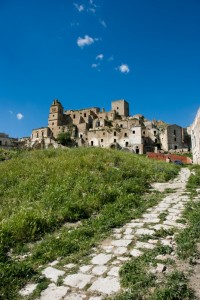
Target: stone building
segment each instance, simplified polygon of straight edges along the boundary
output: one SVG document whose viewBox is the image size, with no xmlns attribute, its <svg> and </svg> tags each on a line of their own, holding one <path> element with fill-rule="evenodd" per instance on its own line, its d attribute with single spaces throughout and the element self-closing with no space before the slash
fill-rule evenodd
<svg viewBox="0 0 200 300">
<path fill-rule="evenodd" d="M 129 116 L 129 103 L 123 99 L 111 102 L 111 110 L 107 112 L 103 108 L 101 111 L 98 107 L 76 110 L 65 110 L 60 102 L 56 98 L 51 105 L 48 120 L 48 126 L 32 130 L 31 142 L 33 146 L 34 143 L 43 143 L 45 146 L 53 143 L 60 133 L 65 132 L 70 133 L 71 138 L 76 142 L 77 146 L 93 146 L 97 147 L 127 149 L 135 153 L 142 154 L 149 151 L 154 152 L 161 150 L 167 151 L 171 149 L 177 150 L 179 149 L 188 148 L 184 141 L 184 131 L 179 125 L 169 125 L 161 121 L 152 120 L 154 121 L 146 120 L 143 115 L 139 114 L 133 116 Z"/>
<path fill-rule="evenodd" d="M 200 164 L 200 107 L 199 109 L 196 116 L 194 121 L 192 125 L 191 126 L 191 137 L 192 149 L 193 159 L 193 163 L 198 164 Z"/>
<path fill-rule="evenodd" d="M 11 149 L 18 146 L 18 140 L 16 138 L 12 138 L 8 136 L 10 135 L 4 133 L 0 133 L 0 148 L 9 149 Z"/>
</svg>

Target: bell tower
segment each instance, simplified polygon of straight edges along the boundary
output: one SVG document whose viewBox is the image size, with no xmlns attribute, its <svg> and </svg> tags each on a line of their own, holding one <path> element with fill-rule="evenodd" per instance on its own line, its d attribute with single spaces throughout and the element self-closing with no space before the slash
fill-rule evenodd
<svg viewBox="0 0 200 300">
<path fill-rule="evenodd" d="M 56 99 L 54 99 L 52 104 L 50 108 L 50 111 L 48 119 L 48 127 L 53 131 L 56 127 L 64 125 L 63 124 L 63 108 L 61 103 Z"/>
</svg>

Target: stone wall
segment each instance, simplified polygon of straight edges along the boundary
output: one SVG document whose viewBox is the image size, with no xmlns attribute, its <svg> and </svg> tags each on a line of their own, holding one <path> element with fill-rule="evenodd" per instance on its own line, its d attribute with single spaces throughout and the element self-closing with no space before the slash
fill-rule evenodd
<svg viewBox="0 0 200 300">
<path fill-rule="evenodd" d="M 200 164 L 200 107 L 199 109 L 196 116 L 194 121 L 191 127 L 191 138 L 192 146 L 193 162 L 196 164 Z"/>
</svg>

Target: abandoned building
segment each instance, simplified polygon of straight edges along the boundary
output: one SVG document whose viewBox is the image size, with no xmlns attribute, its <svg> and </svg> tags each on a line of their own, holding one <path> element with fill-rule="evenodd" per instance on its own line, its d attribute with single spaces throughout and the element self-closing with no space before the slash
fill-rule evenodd
<svg viewBox="0 0 200 300">
<path fill-rule="evenodd" d="M 56 98 L 50 107 L 50 110 L 48 120 L 48 126 L 32 130 L 31 141 L 31 145 L 42 143 L 46 147 L 54 143 L 59 134 L 63 132 L 68 132 L 73 140 L 76 142 L 77 146 L 91 146 L 109 148 L 117 148 L 121 149 L 125 148 L 135 153 L 142 154 L 149 151 L 154 152 L 161 150 L 165 151 L 174 150 L 187 151 L 190 146 L 187 137 L 187 131 L 175 124 L 173 125 L 169 125 L 162 121 L 148 121 L 143 115 L 139 114 L 132 116 L 129 115 L 129 103 L 124 100 L 119 100 L 111 102 L 111 110 L 107 112 L 103 108 L 101 111 L 98 107 L 76 110 L 65 110 L 60 102 Z"/>
<path fill-rule="evenodd" d="M 200 164 L 200 107 L 197 113 L 194 121 L 192 125 L 191 126 L 191 139 L 192 145 L 193 159 L 193 163 L 198 164 Z"/>
<path fill-rule="evenodd" d="M 17 147 L 18 143 L 18 139 L 9 137 L 9 135 L 5 133 L 0 133 L 0 148 L 7 149 L 11 149 Z"/>
</svg>

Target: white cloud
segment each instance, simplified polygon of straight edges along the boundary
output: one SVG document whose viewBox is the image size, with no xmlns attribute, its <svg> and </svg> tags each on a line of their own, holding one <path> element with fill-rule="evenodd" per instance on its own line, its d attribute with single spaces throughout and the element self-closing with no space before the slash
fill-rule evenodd
<svg viewBox="0 0 200 300">
<path fill-rule="evenodd" d="M 96 13 L 96 9 L 94 8 L 90 8 L 87 10 L 93 12 L 91 13 Z"/>
<path fill-rule="evenodd" d="M 94 42 L 95 41 L 99 39 L 94 39 L 91 37 L 87 35 L 85 35 L 84 38 L 78 37 L 77 41 L 77 45 L 80 47 L 83 47 L 87 45 L 87 46 L 93 44 Z"/>
<path fill-rule="evenodd" d="M 130 72 L 130 69 L 128 65 L 127 64 L 123 64 L 119 66 L 118 69 L 121 73 L 126 73 L 126 74 Z"/>
<path fill-rule="evenodd" d="M 100 54 L 96 56 L 96 60 L 103 60 L 104 56 L 103 54 Z"/>
<path fill-rule="evenodd" d="M 80 12 L 84 11 L 84 6 L 82 5 L 78 5 L 77 3 L 73 3 L 76 9 Z"/>
<path fill-rule="evenodd" d="M 95 63 L 94 63 L 90 66 L 93 68 L 96 68 L 100 65 Z"/>
<path fill-rule="evenodd" d="M 107 25 L 105 21 L 104 20 L 100 20 L 100 24 L 105 28 L 107 27 Z"/>
<path fill-rule="evenodd" d="M 18 120 L 21 120 L 24 116 L 24 115 L 20 113 L 19 112 L 16 116 Z"/>
</svg>

